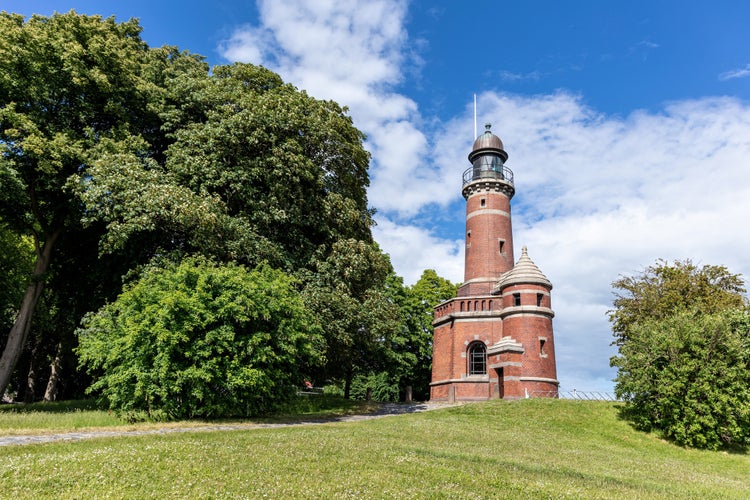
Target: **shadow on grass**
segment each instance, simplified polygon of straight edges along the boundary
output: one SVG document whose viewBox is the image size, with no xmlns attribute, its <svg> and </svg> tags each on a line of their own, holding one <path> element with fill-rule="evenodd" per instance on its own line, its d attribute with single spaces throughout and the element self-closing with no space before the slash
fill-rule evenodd
<svg viewBox="0 0 750 500">
<path fill-rule="evenodd" d="M 686 449 L 692 449 L 688 446 L 683 446 L 675 443 L 673 439 L 666 437 L 660 429 L 646 423 L 639 423 L 639 415 L 637 409 L 631 408 L 624 404 L 621 403 L 612 405 L 617 413 L 617 418 L 625 422 L 633 429 L 637 432 L 648 434 L 652 434 L 662 440 L 672 445 Z M 722 445 L 717 451 L 723 452 L 736 455 L 746 455 L 750 454 L 750 442 L 744 444 L 736 442 Z"/>
<path fill-rule="evenodd" d="M 34 412 L 41 413 L 65 413 L 77 411 L 89 411 L 106 410 L 106 406 L 100 403 L 96 400 L 68 400 L 70 401 L 50 402 L 22 403 L 6 403 L 0 404 L 0 413 L 30 413 Z"/>
</svg>

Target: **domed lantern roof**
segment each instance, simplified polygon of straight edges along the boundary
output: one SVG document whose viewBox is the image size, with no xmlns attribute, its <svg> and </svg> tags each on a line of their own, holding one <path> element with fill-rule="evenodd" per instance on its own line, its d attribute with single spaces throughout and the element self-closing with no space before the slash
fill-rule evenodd
<svg viewBox="0 0 750 500">
<path fill-rule="evenodd" d="M 504 145 L 499 137 L 491 132 L 491 123 L 485 123 L 485 132 L 478 137 L 474 142 L 472 150 L 468 157 L 470 162 L 474 163 L 474 160 L 478 157 L 486 154 L 493 155 L 497 155 L 501 157 L 503 162 L 507 161 L 509 155 L 503 150 Z"/>
</svg>

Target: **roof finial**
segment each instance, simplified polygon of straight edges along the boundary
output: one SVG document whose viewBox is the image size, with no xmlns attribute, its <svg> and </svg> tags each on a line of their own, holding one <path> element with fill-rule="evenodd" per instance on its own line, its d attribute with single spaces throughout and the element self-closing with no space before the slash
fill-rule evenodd
<svg viewBox="0 0 750 500">
<path fill-rule="evenodd" d="M 491 124 L 490 122 L 486 122 L 485 125 L 485 129 L 486 129 L 485 133 L 491 133 L 490 128 L 491 130 Z"/>
</svg>

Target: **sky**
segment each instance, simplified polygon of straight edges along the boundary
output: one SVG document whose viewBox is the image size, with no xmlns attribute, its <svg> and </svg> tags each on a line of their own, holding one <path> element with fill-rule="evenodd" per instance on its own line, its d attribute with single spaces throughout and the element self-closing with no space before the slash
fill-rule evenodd
<svg viewBox="0 0 750 500">
<path fill-rule="evenodd" d="M 367 135 L 366 147 L 372 154 L 368 200 L 377 211 L 374 236 L 407 284 L 413 284 L 427 268 L 457 283 L 463 280 L 465 202 L 461 195 L 461 179 L 474 138 L 474 94 L 479 134 L 487 121 L 504 143 L 515 178 L 516 194 L 512 201 L 515 255 L 526 245 L 530 257 L 553 283 L 552 300 L 558 376 L 561 391 L 612 391 L 615 372 L 608 364 L 615 351 L 607 315 L 614 297 L 611 283 L 621 276 L 634 275 L 661 259 L 727 266 L 731 272 L 750 277 L 750 90 L 750 2 L 677 0 L 610 2 L 596 0 L 560 1 L 285 0 L 227 1 L 0 0 L 0 9 L 27 15 L 70 11 L 141 21 L 143 38 L 150 46 L 172 45 L 202 55 L 211 65 L 245 62 L 264 65 L 316 98 L 332 99 L 348 107 L 355 125 Z"/>
</svg>

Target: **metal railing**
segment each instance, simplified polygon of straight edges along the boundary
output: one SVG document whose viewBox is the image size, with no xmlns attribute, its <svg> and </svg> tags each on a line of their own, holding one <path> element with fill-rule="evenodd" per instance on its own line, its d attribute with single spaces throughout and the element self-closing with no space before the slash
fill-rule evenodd
<svg viewBox="0 0 750 500">
<path fill-rule="evenodd" d="M 612 393 L 601 391 L 581 391 L 574 389 L 570 391 L 528 391 L 528 397 L 533 398 L 555 397 L 556 393 L 558 399 L 571 399 L 595 401 L 619 401 L 619 399 Z"/>
<path fill-rule="evenodd" d="M 511 169 L 502 165 L 481 165 L 481 167 L 472 166 L 463 173 L 463 185 L 479 180 L 488 179 L 502 180 L 512 185 L 514 177 Z"/>
</svg>

